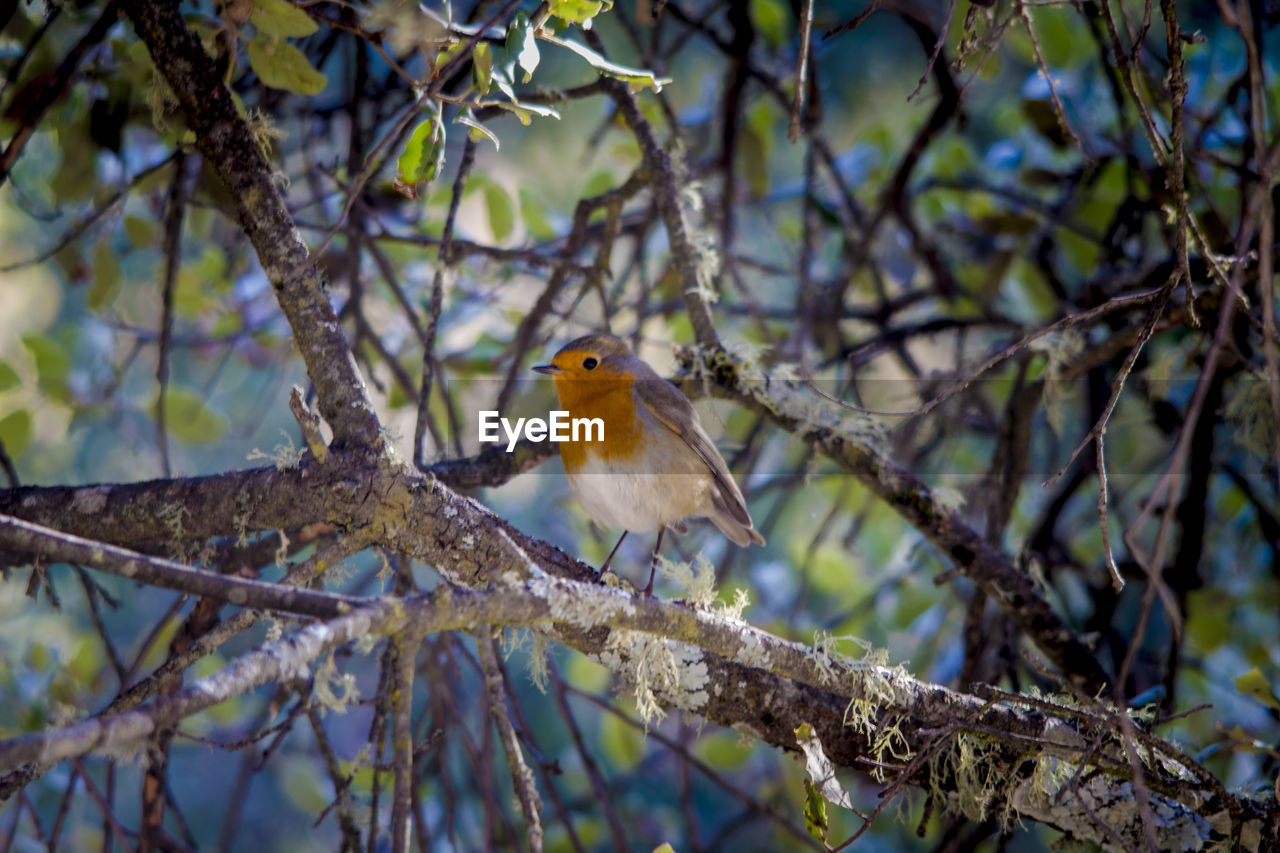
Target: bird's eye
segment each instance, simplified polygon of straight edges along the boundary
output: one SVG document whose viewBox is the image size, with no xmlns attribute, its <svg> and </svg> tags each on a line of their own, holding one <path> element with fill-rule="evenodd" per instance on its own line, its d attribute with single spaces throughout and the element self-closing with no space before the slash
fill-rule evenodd
<svg viewBox="0 0 1280 853">
<path fill-rule="evenodd" d="M 594 369 L 598 364 L 598 360 L 593 357 L 587 357 L 583 362 L 583 367 L 588 370 Z"/>
</svg>

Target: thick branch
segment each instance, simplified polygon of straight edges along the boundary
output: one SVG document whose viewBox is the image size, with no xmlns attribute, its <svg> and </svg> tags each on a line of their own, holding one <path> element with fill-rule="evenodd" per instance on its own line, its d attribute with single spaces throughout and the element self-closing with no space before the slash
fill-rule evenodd
<svg viewBox="0 0 1280 853">
<path fill-rule="evenodd" d="M 1019 568 L 955 513 L 944 507 L 925 483 L 897 465 L 867 440 L 841 427 L 847 413 L 837 409 L 820 422 L 813 414 L 827 404 L 787 381 L 772 381 L 756 368 L 721 352 L 708 355 L 703 361 L 692 351 L 684 352 L 685 363 L 710 382 L 712 393 L 749 407 L 814 447 L 860 480 L 931 541 L 964 573 L 1000 604 L 1064 673 L 1085 692 L 1095 696 L 1111 679 L 1091 652 L 1051 608 L 1029 574 Z M 695 380 L 690 390 L 699 388 Z"/>
<path fill-rule="evenodd" d="M 774 745 L 795 749 L 793 729 L 803 722 L 812 722 L 831 758 L 850 766 L 860 757 L 882 762 L 886 756 L 879 734 L 896 729 L 895 750 L 915 752 L 940 726 L 980 736 L 968 746 L 980 750 L 984 761 L 999 762 L 1000 785 L 984 794 L 991 808 L 1004 798 L 1028 815 L 1055 823 L 1067 812 L 1054 795 L 1061 787 L 1038 781 L 1029 755 L 1091 764 L 1103 772 L 1091 775 L 1085 788 L 1091 809 L 1126 798 L 1124 759 L 1096 746 L 1107 734 L 1094 728 L 1101 719 L 1064 707 L 1058 716 L 991 702 L 916 681 L 901 670 L 847 661 L 767 634 L 735 619 L 685 605 L 626 595 L 619 590 L 548 577 L 530 563 L 528 581 L 503 583 L 482 592 L 442 587 L 432 594 L 405 600 L 383 599 L 327 623 L 309 626 L 291 637 L 246 655 L 219 673 L 132 712 L 0 742 L 0 768 L 31 760 L 54 761 L 91 752 L 131 753 L 154 731 L 270 681 L 304 676 L 310 663 L 335 646 L 369 635 L 390 636 L 473 627 L 482 623 L 521 625 L 557 622 L 560 636 L 634 682 L 642 660 L 652 666 L 654 645 L 675 663 L 675 679 L 658 690 L 663 704 L 695 711 L 725 726 L 746 727 Z M 1208 841 L 1226 805 L 1183 776 L 1167 755 L 1146 768 L 1146 784 L 1162 817 L 1163 840 L 1171 850 L 1189 836 Z M 1241 798 L 1236 805 L 1249 823 L 1267 821 L 1270 805 Z M 934 776 L 951 772 L 946 761 L 924 763 L 911 783 L 926 786 Z"/>
<path fill-rule="evenodd" d="M 336 438 L 373 448 L 383 445 L 380 428 L 366 389 L 315 266 L 281 195 L 270 164 L 265 159 L 198 38 L 187 26 L 174 0 L 121 0 L 123 8 L 176 97 L 206 162 L 214 169 L 230 191 L 241 222 L 275 291 L 317 392 L 321 412 L 333 428 Z"/>
<path fill-rule="evenodd" d="M 0 515 L 0 547 L 38 554 L 52 561 L 74 563 L 105 571 L 134 581 L 255 609 L 279 610 L 319 618 L 333 618 L 360 604 L 361 600 L 343 595 L 263 582 L 191 568 L 169 560 L 147 556 L 118 547 L 88 540 L 8 516 Z"/>
</svg>

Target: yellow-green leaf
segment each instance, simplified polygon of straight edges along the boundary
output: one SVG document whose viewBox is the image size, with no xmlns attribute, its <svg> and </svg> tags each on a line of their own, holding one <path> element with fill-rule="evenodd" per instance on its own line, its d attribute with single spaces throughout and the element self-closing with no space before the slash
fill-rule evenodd
<svg viewBox="0 0 1280 853">
<path fill-rule="evenodd" d="M 776 46 L 782 44 L 786 41 L 788 33 L 788 21 L 790 14 L 787 5 L 777 0 L 750 0 L 748 7 L 748 14 L 756 30 L 763 34 L 767 40 Z"/>
<path fill-rule="evenodd" d="M 502 102 L 497 102 L 492 105 L 515 113 L 524 126 L 529 126 L 531 122 L 531 115 L 560 119 L 560 114 L 554 109 L 546 106 L 517 102 L 508 103 Z"/>
<path fill-rule="evenodd" d="M 637 766 L 644 754 L 644 743 L 642 735 L 633 727 L 612 714 L 605 714 L 601 720 L 599 735 L 601 751 L 605 757 L 621 771 L 627 771 Z"/>
<path fill-rule="evenodd" d="M 517 13 L 508 32 L 506 43 L 506 50 L 516 61 L 525 72 L 523 82 L 528 83 L 540 60 L 540 55 L 533 29 L 525 13 Z"/>
<path fill-rule="evenodd" d="M 604 4 L 598 0 L 552 0 L 549 7 L 551 14 L 565 21 L 576 23 L 588 21 L 602 11 Z"/>
<path fill-rule="evenodd" d="M 500 142 L 498 137 L 487 127 L 478 121 L 468 113 L 459 113 L 455 118 L 455 123 L 464 125 L 469 128 L 468 135 L 472 141 L 477 142 L 485 138 L 494 144 L 496 150 L 500 150 Z"/>
<path fill-rule="evenodd" d="M 32 432 L 31 416 L 26 410 L 18 410 L 0 419 L 0 442 L 11 457 L 19 456 L 28 445 Z"/>
<path fill-rule="evenodd" d="M 202 396 L 196 392 L 185 388 L 171 386 L 166 390 L 165 399 L 166 426 L 173 436 L 184 442 L 192 444 L 206 444 L 219 440 L 227 428 L 227 419 L 207 406 Z"/>
<path fill-rule="evenodd" d="M 542 200 L 536 195 L 524 188 L 518 190 L 520 216 L 529 234 L 538 241 L 546 241 L 554 239 L 557 235 L 555 230 L 546 219 Z"/>
<path fill-rule="evenodd" d="M 133 245 L 140 248 L 149 248 L 154 247 L 156 240 L 156 226 L 153 221 L 137 216 L 126 216 L 123 223 L 126 235 Z"/>
<path fill-rule="evenodd" d="M 1259 668 L 1256 667 L 1234 680 L 1236 688 L 1242 694 L 1251 696 L 1266 706 L 1275 710 L 1280 710 L 1280 699 L 1272 689 Z"/>
<path fill-rule="evenodd" d="M 314 96 L 323 91 L 327 84 L 327 77 L 312 66 L 304 54 L 292 44 L 259 35 L 249 43 L 248 50 L 250 65 L 265 85 L 306 96 Z"/>
<path fill-rule="evenodd" d="M 87 295 L 87 304 L 91 311 L 99 313 L 112 304 L 120 290 L 121 282 L 121 270 L 117 255 L 107 240 L 102 240 L 94 251 L 92 284 Z"/>
<path fill-rule="evenodd" d="M 502 187 L 495 183 L 489 182 L 484 187 L 484 196 L 488 213 L 489 225 L 494 238 L 498 242 L 505 240 L 511 233 L 514 223 L 514 212 L 512 203 L 509 195 Z"/>
<path fill-rule="evenodd" d="M 260 33 L 282 38 L 301 37 L 313 34 L 319 28 L 314 20 L 304 11 L 284 0 L 254 0 L 254 6 L 250 19 Z"/>
<path fill-rule="evenodd" d="M 547 38 L 553 43 L 566 48 L 577 54 L 602 74 L 628 82 L 632 90 L 651 88 L 659 92 L 664 84 L 671 82 L 666 78 L 658 78 L 653 71 L 620 65 L 610 61 L 596 51 L 568 39 Z"/>
<path fill-rule="evenodd" d="M 415 128 L 399 157 L 397 163 L 399 173 L 394 185 L 398 191 L 411 198 L 418 198 L 418 185 L 432 180 L 443 166 L 445 135 L 440 113 L 434 113 Z"/>
<path fill-rule="evenodd" d="M 473 84 L 478 95 L 482 96 L 487 94 L 492 85 L 493 61 L 492 49 L 487 42 L 481 41 L 476 46 L 472 54 L 472 72 Z"/>
<path fill-rule="evenodd" d="M 62 383 L 70 372 L 71 358 L 62 345 L 51 338 L 34 335 L 23 337 L 23 343 L 35 360 L 39 382 L 42 386 Z"/>
<path fill-rule="evenodd" d="M 20 383 L 20 378 L 16 371 L 6 362 L 0 361 L 0 393 L 16 386 Z"/>
</svg>

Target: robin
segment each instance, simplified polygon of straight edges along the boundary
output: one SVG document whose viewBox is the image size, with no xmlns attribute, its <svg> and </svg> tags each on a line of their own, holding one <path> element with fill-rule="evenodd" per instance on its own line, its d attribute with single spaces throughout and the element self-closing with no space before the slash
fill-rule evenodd
<svg viewBox="0 0 1280 853">
<path fill-rule="evenodd" d="M 602 576 L 629 531 L 659 530 L 645 594 L 651 595 L 657 558 L 665 529 L 686 533 L 685 519 L 706 517 L 738 546 L 766 543 L 754 527 L 743 497 L 721 455 L 702 428 L 692 404 L 676 386 L 659 376 L 649 365 L 637 357 L 623 341 L 609 334 L 592 334 L 571 341 L 556 353 L 550 364 L 533 367 L 535 371 L 552 376 L 559 403 L 574 418 L 600 419 L 604 426 L 602 440 L 573 440 L 561 443 L 560 451 L 569 484 L 580 505 L 595 522 L 624 531 L 600 570 Z"/>
</svg>

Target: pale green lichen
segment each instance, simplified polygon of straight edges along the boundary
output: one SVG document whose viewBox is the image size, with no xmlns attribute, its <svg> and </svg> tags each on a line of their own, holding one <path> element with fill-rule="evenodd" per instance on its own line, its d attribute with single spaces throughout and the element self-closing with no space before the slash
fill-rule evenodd
<svg viewBox="0 0 1280 853">
<path fill-rule="evenodd" d="M 282 529 L 277 531 L 280 541 L 274 554 L 274 562 L 277 568 L 284 569 L 288 559 L 288 552 L 290 540 L 285 531 Z"/>
<path fill-rule="evenodd" d="M 1007 830 L 1018 815 L 1006 788 L 1011 779 L 1004 762 L 1000 761 L 995 748 L 973 735 L 966 733 L 956 733 L 946 747 L 940 750 L 930 759 L 932 792 L 937 801 L 947 803 L 972 820 L 985 821 L 996 806 L 1000 807 L 999 821 Z M 939 787 L 944 779 L 952 779 L 951 790 L 945 790 Z"/>
<path fill-rule="evenodd" d="M 740 637 L 741 644 L 735 656 L 736 661 L 745 666 L 769 671 L 773 671 L 775 665 L 769 650 L 768 646 L 757 632 L 750 630 L 743 632 Z"/>
<path fill-rule="evenodd" d="M 1044 335 L 1027 345 L 1031 351 L 1047 355 L 1047 363 L 1044 371 L 1042 398 L 1048 422 L 1054 433 L 1060 437 L 1064 434 L 1071 408 L 1066 405 L 1069 395 L 1074 392 L 1073 383 L 1062 378 L 1065 370 L 1084 349 L 1087 341 L 1080 332 L 1075 330 L 1065 330 Z"/>
<path fill-rule="evenodd" d="M 316 670 L 313 679 L 313 699 L 321 708 L 341 714 L 346 712 L 348 706 L 355 703 L 359 697 L 356 691 L 355 676 L 351 673 L 339 673 L 335 664 L 332 649 Z"/>
<path fill-rule="evenodd" d="M 365 655 L 369 655 L 376 646 L 381 641 L 382 637 L 373 633 L 362 634 L 356 641 L 355 649 L 358 654 Z"/>
<path fill-rule="evenodd" d="M 930 489 L 935 503 L 942 511 L 949 513 L 956 513 L 964 507 L 966 499 L 963 493 L 956 489 L 944 485 Z"/>
<path fill-rule="evenodd" d="M 730 603 L 720 603 L 718 609 L 718 613 L 721 617 L 735 621 L 742 621 L 742 615 L 746 608 L 750 603 L 750 597 L 748 592 L 742 588 L 736 588 L 734 592 L 734 600 Z"/>
<path fill-rule="evenodd" d="M 237 534 L 237 538 L 236 543 L 238 547 L 244 547 L 248 545 L 250 541 L 248 530 L 248 522 L 249 512 L 245 510 L 234 514 L 232 520 L 233 526 Z"/>
<path fill-rule="evenodd" d="M 702 650 L 695 646 L 642 632 L 616 629 L 611 632 L 604 649 L 598 657 L 600 662 L 623 678 L 633 688 L 637 710 L 646 729 L 652 723 L 666 717 L 663 704 L 695 712 L 701 710 L 709 699 L 708 688 L 709 674 Z"/>
<path fill-rule="evenodd" d="M 287 133 L 276 125 L 271 115 L 256 108 L 247 112 L 244 119 L 255 144 L 265 158 L 269 159 L 274 143 L 279 140 L 286 138 Z"/>
<path fill-rule="evenodd" d="M 1267 380 L 1250 377 L 1243 382 L 1235 383 L 1223 411 L 1226 419 L 1232 428 L 1230 434 L 1237 443 L 1261 460 L 1269 460 L 1275 451 L 1277 426 L 1271 406 L 1271 392 Z"/>
<path fill-rule="evenodd" d="M 389 581 L 394 577 L 395 571 L 384 549 L 377 549 L 376 553 L 380 562 L 379 568 L 375 576 L 379 584 L 379 588 L 381 592 L 385 592 Z"/>
<path fill-rule="evenodd" d="M 657 557 L 657 570 L 665 577 L 675 582 L 685 589 L 688 602 L 696 608 L 707 609 L 711 607 L 716 598 L 715 581 L 715 570 L 711 563 L 699 553 L 692 562 L 674 561 L 661 556 Z"/>
<path fill-rule="evenodd" d="M 530 681 L 545 695 L 549 680 L 549 673 L 547 658 L 551 640 L 538 628 L 533 625 L 521 628 L 510 628 L 503 631 L 500 636 L 500 641 L 504 660 L 509 659 L 517 650 L 525 650 L 527 654 L 526 671 Z"/>
<path fill-rule="evenodd" d="M 285 443 L 275 445 L 270 453 L 264 452 L 256 447 L 247 457 L 247 461 L 253 461 L 262 460 L 271 462 L 279 472 L 296 468 L 300 462 L 304 452 L 303 448 L 296 446 L 292 436 L 282 428 L 281 433 L 285 438 Z"/>
<path fill-rule="evenodd" d="M 549 577 L 538 568 L 536 572 L 524 585 L 527 590 L 547 603 L 552 621 L 565 623 L 586 629 L 609 623 L 616 615 L 632 616 L 636 612 L 630 596 L 617 589 L 594 589 L 586 591 Z"/>
</svg>

